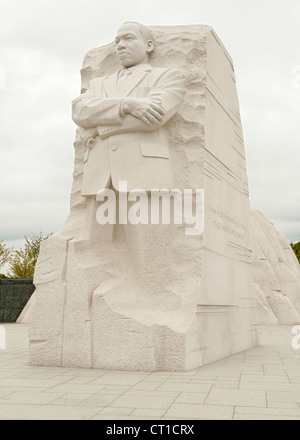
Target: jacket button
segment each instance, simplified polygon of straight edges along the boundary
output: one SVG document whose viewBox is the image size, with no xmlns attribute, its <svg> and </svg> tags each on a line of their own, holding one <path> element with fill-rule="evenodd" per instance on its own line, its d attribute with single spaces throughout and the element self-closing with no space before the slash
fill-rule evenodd
<svg viewBox="0 0 300 440">
<path fill-rule="evenodd" d="M 117 149 L 117 145 L 116 147 L 115 145 L 111 147 L 112 152 L 113 151 L 117 151 L 118 147 Z"/>
</svg>

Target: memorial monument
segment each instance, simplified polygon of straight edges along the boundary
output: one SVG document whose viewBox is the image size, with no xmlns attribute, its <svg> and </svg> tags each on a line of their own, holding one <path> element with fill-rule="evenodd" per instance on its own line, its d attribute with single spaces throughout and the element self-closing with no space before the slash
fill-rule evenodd
<svg viewBox="0 0 300 440">
<path fill-rule="evenodd" d="M 258 322 L 261 325 L 295 325 L 300 323 L 300 266 L 296 256 L 287 238 L 279 231 L 275 227 L 265 214 L 259 210 L 252 208 L 251 213 L 252 258 L 255 295 L 257 300 Z"/>
<path fill-rule="evenodd" d="M 126 22 L 117 30 L 115 42 L 90 51 L 85 58 L 82 72 L 81 95 L 72 102 L 72 118 L 78 126 L 76 131 L 74 172 L 69 216 L 63 228 L 42 244 L 34 278 L 35 290 L 28 314 L 30 325 L 30 364 L 90 368 L 154 371 L 159 370 L 186 371 L 257 345 L 256 320 L 256 305 L 251 281 L 250 212 L 244 143 L 232 60 L 212 28 L 204 25 L 146 27 L 136 22 Z"/>
</svg>

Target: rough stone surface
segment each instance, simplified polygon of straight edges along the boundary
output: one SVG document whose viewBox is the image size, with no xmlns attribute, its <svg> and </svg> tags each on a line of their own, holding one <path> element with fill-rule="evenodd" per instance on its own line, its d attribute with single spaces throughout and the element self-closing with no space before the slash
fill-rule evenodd
<svg viewBox="0 0 300 440">
<path fill-rule="evenodd" d="M 81 233 L 86 217 L 86 200 L 81 194 L 85 149 L 79 128 L 75 141 L 74 179 L 71 194 L 70 214 L 62 230 L 43 242 L 34 278 L 36 291 L 23 320 L 30 323 L 30 363 L 34 365 L 57 365 L 75 367 L 154 371 L 159 370 L 181 371 L 192 369 L 257 345 L 256 320 L 256 305 L 251 282 L 250 214 L 245 154 L 233 65 L 230 57 L 212 28 L 207 26 L 154 27 L 155 53 L 151 62 L 154 66 L 175 67 L 184 71 L 187 93 L 184 102 L 168 126 L 172 164 L 176 172 L 176 188 L 205 189 L 204 232 L 199 236 L 186 236 L 183 226 L 174 229 L 170 246 L 165 248 L 166 256 L 158 255 L 147 265 L 148 274 L 156 270 L 157 258 L 162 258 L 167 284 L 161 294 L 147 298 L 140 296 L 132 274 L 135 256 L 130 253 L 124 241 L 118 240 L 114 243 L 89 243 L 83 239 Z M 115 72 L 118 66 L 112 43 L 90 51 L 85 58 L 82 73 L 82 90 L 87 89 L 90 78 Z"/>
<path fill-rule="evenodd" d="M 300 265 L 286 237 L 279 231 L 274 226 L 264 213 L 257 209 L 251 209 L 251 221 L 253 257 L 253 274 L 255 294 L 257 300 L 258 322 L 263 325 L 270 325 L 274 324 L 287 325 L 300 324 Z"/>
</svg>

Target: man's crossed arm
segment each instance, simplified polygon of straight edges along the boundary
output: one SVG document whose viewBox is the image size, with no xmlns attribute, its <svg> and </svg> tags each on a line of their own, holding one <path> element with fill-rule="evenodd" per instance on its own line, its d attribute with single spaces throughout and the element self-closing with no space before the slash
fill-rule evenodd
<svg viewBox="0 0 300 440">
<path fill-rule="evenodd" d="M 91 132 L 96 129 L 100 137 L 104 139 L 114 134 L 138 131 L 149 131 L 156 130 L 163 125 L 175 114 L 185 95 L 184 82 L 184 77 L 180 71 L 173 69 L 169 69 L 162 75 L 157 83 L 154 87 L 149 89 L 146 97 L 140 98 L 131 97 L 109 98 L 96 98 L 94 90 L 92 87 L 74 101 L 72 105 L 74 122 L 79 126 L 86 129 Z"/>
</svg>

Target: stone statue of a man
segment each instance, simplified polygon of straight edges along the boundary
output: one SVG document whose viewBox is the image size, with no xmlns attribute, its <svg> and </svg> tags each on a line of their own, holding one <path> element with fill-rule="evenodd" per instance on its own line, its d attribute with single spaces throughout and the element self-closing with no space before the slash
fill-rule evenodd
<svg viewBox="0 0 300 440">
<path fill-rule="evenodd" d="M 154 48 L 152 36 L 148 28 L 138 23 L 129 22 L 124 24 L 119 28 L 115 40 L 116 52 L 122 66 L 119 71 L 111 75 L 93 79 L 88 90 L 73 102 L 73 120 L 78 126 L 88 130 L 85 138 L 96 128 L 96 145 L 90 150 L 85 164 L 82 193 L 85 197 L 94 196 L 101 190 L 109 186 L 111 178 L 113 188 L 118 190 L 120 181 L 127 181 L 128 191 L 138 188 L 142 188 L 147 191 L 151 189 L 173 188 L 173 174 L 169 159 L 168 139 L 166 134 L 164 125 L 176 112 L 183 99 L 185 92 L 183 74 L 176 69 L 152 67 L 149 63 L 149 57 Z"/>
<path fill-rule="evenodd" d="M 165 125 L 176 112 L 183 100 L 185 94 L 183 74 L 177 69 L 150 66 L 149 59 L 154 46 L 150 30 L 139 23 L 127 22 L 120 27 L 115 38 L 116 52 L 122 66 L 117 72 L 110 75 L 93 79 L 85 93 L 73 101 L 73 119 L 78 126 L 83 128 L 83 139 L 87 141 L 87 153 L 85 159 L 82 191 L 82 195 L 87 198 L 87 216 L 82 237 L 93 243 L 106 243 L 109 249 L 115 245 L 116 237 L 122 236 L 121 241 L 125 243 L 128 253 L 125 259 L 134 260 L 134 275 L 125 275 L 126 279 L 130 278 L 132 287 L 128 288 L 131 292 L 138 286 L 138 295 L 155 293 L 164 291 L 164 283 L 167 278 L 165 259 L 167 255 L 171 233 L 156 225 L 152 225 L 150 218 L 151 203 L 150 190 L 166 189 L 171 191 L 174 187 L 174 174 L 171 164 L 168 141 L 168 135 Z M 127 213 L 123 213 L 123 220 L 120 220 L 119 198 L 121 193 L 142 190 L 149 194 L 148 200 L 149 206 L 147 224 L 130 224 L 127 220 Z M 114 225 L 96 222 L 96 214 L 100 205 L 96 200 L 97 194 L 107 188 L 113 190 L 116 195 L 116 212 L 114 217 L 117 221 Z M 126 190 L 120 187 L 119 182 L 126 182 Z M 123 281 L 121 288 L 125 289 Z M 129 212 L 130 201 L 127 207 Z"/>
</svg>

